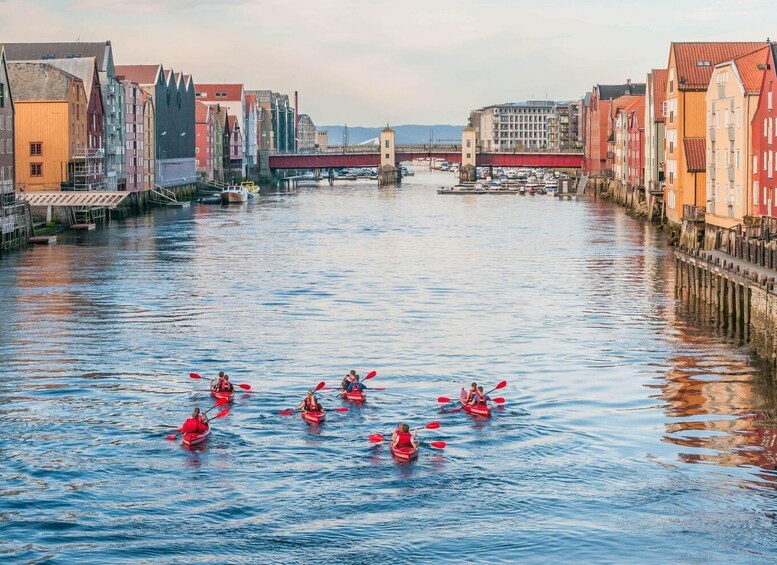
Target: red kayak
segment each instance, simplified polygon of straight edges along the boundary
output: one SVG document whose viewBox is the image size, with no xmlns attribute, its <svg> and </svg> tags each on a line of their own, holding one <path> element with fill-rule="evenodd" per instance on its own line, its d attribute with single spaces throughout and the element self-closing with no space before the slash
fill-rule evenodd
<svg viewBox="0 0 777 565">
<path fill-rule="evenodd" d="M 230 392 L 219 392 L 211 390 L 211 396 L 218 400 L 224 398 L 231 402 L 233 401 L 235 393 L 234 391 Z"/>
<path fill-rule="evenodd" d="M 394 447 L 392 444 L 390 447 L 391 454 L 398 459 L 405 461 L 410 461 L 418 457 L 418 448 L 412 447 Z"/>
<path fill-rule="evenodd" d="M 195 446 L 200 444 L 206 441 L 210 434 L 210 428 L 205 431 L 200 433 L 183 433 L 183 445 L 188 446 Z"/>
<path fill-rule="evenodd" d="M 465 403 L 464 400 L 467 395 L 466 390 L 462 388 L 461 393 L 461 406 L 464 411 L 473 415 L 479 416 L 487 418 L 491 416 L 491 409 L 488 405 L 482 404 L 476 404 L 474 405 Z"/>
<path fill-rule="evenodd" d="M 344 399 L 353 402 L 365 402 L 366 398 L 366 394 L 362 391 L 358 391 L 346 392 L 345 390 L 341 389 L 340 393 Z"/>
<path fill-rule="evenodd" d="M 317 424 L 321 423 L 325 421 L 325 412 L 321 411 L 312 411 L 306 412 L 304 411 L 300 413 L 303 420 L 310 424 Z"/>
</svg>

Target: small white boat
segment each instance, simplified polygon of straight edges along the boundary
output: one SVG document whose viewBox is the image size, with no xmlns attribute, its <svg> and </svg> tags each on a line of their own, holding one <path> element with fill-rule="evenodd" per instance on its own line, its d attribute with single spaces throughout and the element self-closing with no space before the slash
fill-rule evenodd
<svg viewBox="0 0 777 565">
<path fill-rule="evenodd" d="M 244 203 L 248 201 L 249 194 L 245 187 L 241 186 L 229 186 L 221 192 L 221 199 L 222 203 Z"/>
</svg>

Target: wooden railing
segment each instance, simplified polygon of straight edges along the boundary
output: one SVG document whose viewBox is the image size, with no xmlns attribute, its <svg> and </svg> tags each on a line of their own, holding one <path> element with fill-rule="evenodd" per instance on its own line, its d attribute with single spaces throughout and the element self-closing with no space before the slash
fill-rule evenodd
<svg viewBox="0 0 777 565">
<path fill-rule="evenodd" d="M 683 214 L 682 219 L 691 222 L 704 222 L 706 210 L 705 207 L 689 205 L 683 205 Z"/>
<path fill-rule="evenodd" d="M 740 224 L 729 229 L 718 231 L 714 245 L 716 250 L 722 251 L 731 256 L 765 268 L 777 269 L 777 233 L 769 230 L 777 227 L 777 218 L 764 218 L 764 221 L 754 225 L 744 225 Z"/>
</svg>

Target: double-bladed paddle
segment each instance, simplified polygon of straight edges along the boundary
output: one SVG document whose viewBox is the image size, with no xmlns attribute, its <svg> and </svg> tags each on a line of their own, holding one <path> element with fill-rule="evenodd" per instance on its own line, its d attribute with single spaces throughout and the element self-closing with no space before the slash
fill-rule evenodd
<svg viewBox="0 0 777 565">
<path fill-rule="evenodd" d="M 249 391 L 252 389 L 251 385 L 247 384 L 237 384 L 238 387 L 244 390 Z M 189 377 L 193 379 L 202 379 L 205 378 L 196 373 L 191 373 L 190 372 Z"/>
</svg>

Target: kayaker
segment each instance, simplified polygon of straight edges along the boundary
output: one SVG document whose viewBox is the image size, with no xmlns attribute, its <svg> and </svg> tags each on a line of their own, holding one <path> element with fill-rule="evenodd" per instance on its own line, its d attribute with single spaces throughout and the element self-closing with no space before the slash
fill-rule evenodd
<svg viewBox="0 0 777 565">
<path fill-rule="evenodd" d="M 487 397 L 484 391 L 482 386 L 477 386 L 477 392 L 474 397 L 472 404 L 477 405 L 487 405 Z"/>
<path fill-rule="evenodd" d="M 356 374 L 355 370 L 351 370 L 350 373 L 347 374 L 343 380 L 341 384 L 341 389 L 347 389 L 349 385 L 353 382 L 356 376 Z"/>
<path fill-rule="evenodd" d="M 419 447 L 416 439 L 417 429 L 412 435 L 410 432 L 409 425 L 402 422 L 392 436 L 392 441 L 391 445 L 396 448 L 410 447 L 415 448 Z"/>
<path fill-rule="evenodd" d="M 209 426 L 207 422 L 207 416 L 200 414 L 200 410 L 199 407 L 195 407 L 193 412 L 191 418 L 187 419 L 181 427 L 179 432 L 186 433 L 202 433 L 208 430 Z"/>
<path fill-rule="evenodd" d="M 470 387 L 464 400 L 465 404 L 472 404 L 477 393 L 478 392 L 477 387 L 477 383 L 473 382 Z"/>
<path fill-rule="evenodd" d="M 362 392 L 366 387 L 361 383 L 358 375 L 356 375 L 354 381 L 349 384 L 345 390 L 348 393 L 356 391 Z"/>
<path fill-rule="evenodd" d="M 302 402 L 297 408 L 297 410 L 301 410 L 304 412 L 324 412 L 324 408 L 320 404 L 317 399 L 313 391 L 309 390 L 306 397 Z"/>
<path fill-rule="evenodd" d="M 211 390 L 215 392 L 220 392 L 222 383 L 224 379 L 225 375 L 224 371 L 220 371 L 218 375 L 217 380 L 215 379 L 211 381 Z"/>
<path fill-rule="evenodd" d="M 234 387 L 229 381 L 229 376 L 225 374 L 223 378 L 219 384 L 219 388 L 218 392 L 234 392 Z"/>
</svg>

